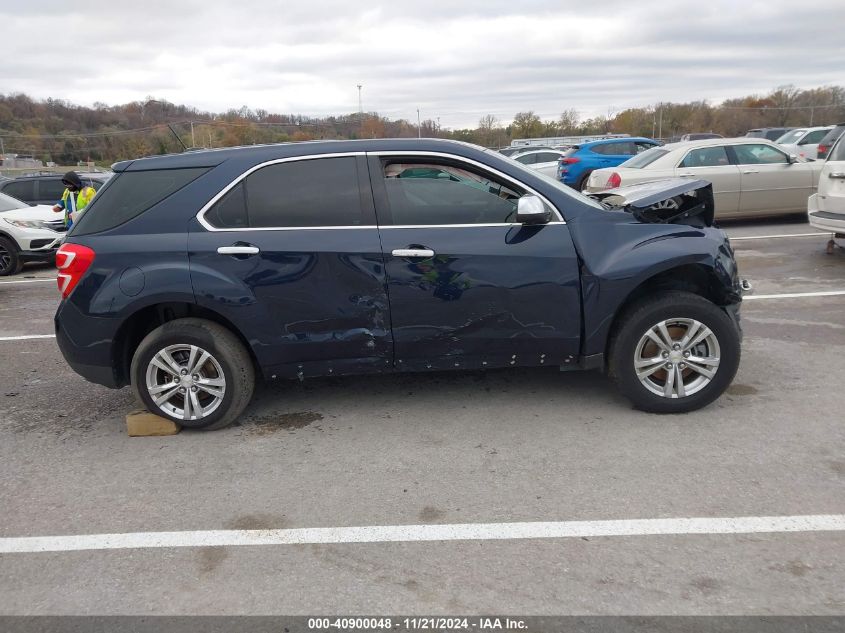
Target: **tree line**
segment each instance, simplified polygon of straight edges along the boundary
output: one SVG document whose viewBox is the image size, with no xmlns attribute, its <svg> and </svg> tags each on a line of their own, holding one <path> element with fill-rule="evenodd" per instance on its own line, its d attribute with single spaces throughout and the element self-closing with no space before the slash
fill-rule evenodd
<svg viewBox="0 0 845 633">
<path fill-rule="evenodd" d="M 317 117 L 275 113 L 243 107 L 222 113 L 213 113 L 152 98 L 120 105 L 97 103 L 92 107 L 79 106 L 59 99 L 36 100 L 24 94 L 0 95 L 0 151 L 31 156 L 64 165 L 89 160 L 105 165 L 140 156 L 181 151 L 185 146 L 218 147 L 292 141 L 420 136 L 450 138 L 492 147 L 508 146 L 512 139 L 614 133 L 667 138 L 688 132 L 713 132 L 733 137 L 757 127 L 821 125 L 845 121 L 845 88 L 836 85 L 805 90 L 783 85 L 766 94 L 730 99 L 715 105 L 703 100 L 685 103 L 663 102 L 645 107 L 631 108 L 581 120 L 576 109 L 563 108 L 559 116 L 544 120 L 533 111 L 518 112 L 508 125 L 491 114 L 481 117 L 476 128 L 443 130 L 434 120 L 424 120 L 419 127 L 406 119 L 393 120 L 373 112 Z"/>
</svg>

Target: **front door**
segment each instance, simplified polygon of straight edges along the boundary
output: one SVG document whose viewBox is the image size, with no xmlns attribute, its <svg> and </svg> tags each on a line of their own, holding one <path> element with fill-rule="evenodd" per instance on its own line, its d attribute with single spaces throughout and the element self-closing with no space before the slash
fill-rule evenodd
<svg viewBox="0 0 845 633">
<path fill-rule="evenodd" d="M 563 365 L 577 357 L 580 335 L 579 266 L 567 225 L 557 217 L 548 224 L 530 227 L 515 223 L 517 199 L 528 190 L 515 181 L 457 157 L 399 156 L 370 156 L 369 165 L 386 267 L 396 366 L 400 369 L 468 368 L 519 365 Z"/>
<path fill-rule="evenodd" d="M 741 173 L 741 189 L 740 210 L 747 213 L 765 215 L 771 213 L 797 212 L 806 210 L 808 196 L 814 192 L 812 172 L 805 163 L 790 163 L 786 153 L 768 145 L 760 144 L 737 144 L 731 146 Z"/>
<path fill-rule="evenodd" d="M 192 223 L 188 244 L 192 282 L 197 302 L 234 323 L 248 340 L 261 365 L 271 375 L 319 375 L 388 370 L 392 367 L 392 350 L 383 261 L 364 156 L 349 156 L 278 161 L 254 170 L 231 187 Z"/>
</svg>

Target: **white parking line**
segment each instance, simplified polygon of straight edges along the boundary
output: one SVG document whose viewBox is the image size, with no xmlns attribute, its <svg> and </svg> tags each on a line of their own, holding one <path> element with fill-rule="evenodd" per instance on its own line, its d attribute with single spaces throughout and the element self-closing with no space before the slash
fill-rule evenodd
<svg viewBox="0 0 845 633">
<path fill-rule="evenodd" d="M 715 535 L 761 533 L 795 533 L 825 531 L 845 531 L 845 514 L 757 517 L 693 518 L 581 521 L 426 525 L 409 525 L 287 529 L 187 531 L 0 538 L 0 553 L 27 553 L 122 549 L 262 545 L 373 543 L 478 540 L 518 540 L 529 539 L 675 535 Z"/>
<path fill-rule="evenodd" d="M 818 232 L 814 233 L 790 234 L 761 235 L 757 236 L 747 236 L 733 237 L 729 235 L 730 242 L 745 240 L 774 239 L 781 238 L 806 237 L 829 237 L 833 233 L 825 232 Z"/>
<path fill-rule="evenodd" d="M 834 291 L 823 291 L 815 292 L 793 293 L 758 295 L 751 295 L 743 297 L 743 301 L 753 300 L 776 299 L 815 297 L 838 296 L 845 295 L 845 290 L 838 290 Z"/>
<path fill-rule="evenodd" d="M 31 283 L 56 282 L 56 277 L 52 277 L 48 278 L 30 279 L 20 280 L 0 281 L 0 284 L 20 284 Z"/>
<path fill-rule="evenodd" d="M 28 335 L 18 336 L 0 337 L 0 341 L 14 341 L 19 340 L 38 339 L 42 339 L 55 338 L 56 334 L 47 334 L 45 335 Z"/>
</svg>

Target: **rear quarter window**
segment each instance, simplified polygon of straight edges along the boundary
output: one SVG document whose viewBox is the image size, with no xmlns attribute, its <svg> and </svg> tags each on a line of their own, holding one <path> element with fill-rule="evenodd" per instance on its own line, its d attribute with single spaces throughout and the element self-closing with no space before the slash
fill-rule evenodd
<svg viewBox="0 0 845 633">
<path fill-rule="evenodd" d="M 104 188 L 96 196 L 71 230 L 71 235 L 79 236 L 102 232 L 116 227 L 140 215 L 193 181 L 209 169 L 205 167 L 197 168 L 123 172 L 114 176 Z"/>
</svg>

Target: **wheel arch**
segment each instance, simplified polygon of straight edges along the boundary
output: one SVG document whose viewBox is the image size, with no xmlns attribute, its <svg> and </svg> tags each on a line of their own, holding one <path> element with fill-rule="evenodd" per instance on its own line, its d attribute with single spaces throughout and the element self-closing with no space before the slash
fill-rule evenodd
<svg viewBox="0 0 845 633">
<path fill-rule="evenodd" d="M 602 337 L 601 342 L 593 341 L 593 347 L 598 347 L 606 359 L 613 333 L 618 329 L 620 322 L 631 307 L 644 297 L 682 291 L 698 295 L 719 306 L 724 306 L 732 302 L 725 292 L 724 283 L 713 267 L 698 263 L 685 263 L 655 273 L 643 280 L 629 291 L 613 312 L 612 318 L 602 330 L 593 334 Z"/>
<path fill-rule="evenodd" d="M 263 374 L 252 346 L 239 329 L 230 321 L 215 311 L 189 302 L 167 301 L 144 306 L 124 320 L 114 337 L 113 354 L 113 364 L 120 385 L 127 385 L 130 381 L 130 366 L 136 349 L 146 335 L 164 323 L 183 318 L 201 318 L 218 324 L 224 327 L 237 337 L 247 351 L 258 375 Z"/>
</svg>

